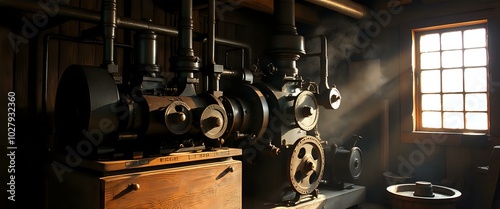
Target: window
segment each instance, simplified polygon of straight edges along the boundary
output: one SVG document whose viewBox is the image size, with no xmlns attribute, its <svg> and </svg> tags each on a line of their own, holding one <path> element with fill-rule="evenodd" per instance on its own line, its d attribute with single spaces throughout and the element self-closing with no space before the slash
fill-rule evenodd
<svg viewBox="0 0 500 209">
<path fill-rule="evenodd" d="M 414 30 L 414 114 L 414 126 L 416 131 L 434 131 L 464 133 L 489 133 L 488 68 L 488 58 L 487 29 L 485 21 L 475 21 L 475 22 L 456 24 Z"/>
</svg>

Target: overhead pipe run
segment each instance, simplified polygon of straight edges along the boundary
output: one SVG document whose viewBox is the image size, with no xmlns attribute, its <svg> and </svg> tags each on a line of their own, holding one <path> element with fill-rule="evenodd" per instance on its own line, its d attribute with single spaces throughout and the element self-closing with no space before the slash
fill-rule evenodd
<svg viewBox="0 0 500 209">
<path fill-rule="evenodd" d="M 158 34 L 175 37 L 180 35 L 176 28 L 167 27 L 167 26 L 147 21 L 124 17 L 115 16 L 114 24 L 116 25 L 116 28 L 121 28 L 135 30 L 151 30 Z M 58 7 L 56 16 L 68 18 L 97 24 L 101 22 L 101 13 L 97 11 L 63 5 L 57 5 Z M 40 6 L 36 1 L 20 0 L 0 0 L 0 7 L 12 8 L 23 11 L 32 12 L 37 12 L 41 10 Z M 247 44 L 232 40 L 221 38 L 215 38 L 214 41 L 218 44 L 233 47 L 244 48 L 247 52 L 247 58 L 246 63 L 251 63 L 252 57 L 251 59 L 252 54 L 251 47 Z M 207 37 L 203 34 L 192 31 L 192 36 L 193 40 L 207 42 Z"/>
<path fill-rule="evenodd" d="M 327 8 L 338 12 L 356 19 L 362 19 L 362 18 L 367 16 L 368 12 L 368 8 L 364 7 L 364 6 L 352 1 L 353 0 L 305 0 L 308 2 Z"/>
</svg>

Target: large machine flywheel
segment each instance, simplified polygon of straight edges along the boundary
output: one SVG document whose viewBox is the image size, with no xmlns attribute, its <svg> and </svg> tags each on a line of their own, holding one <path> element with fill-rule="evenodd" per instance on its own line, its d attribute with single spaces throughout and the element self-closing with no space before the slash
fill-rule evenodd
<svg viewBox="0 0 500 209">
<path fill-rule="evenodd" d="M 324 171 L 325 157 L 323 149 L 318 139 L 312 136 L 305 136 L 294 143 L 291 153 L 289 157 L 289 179 L 293 189 L 297 192 L 301 194 L 310 194 L 318 187 Z"/>
</svg>

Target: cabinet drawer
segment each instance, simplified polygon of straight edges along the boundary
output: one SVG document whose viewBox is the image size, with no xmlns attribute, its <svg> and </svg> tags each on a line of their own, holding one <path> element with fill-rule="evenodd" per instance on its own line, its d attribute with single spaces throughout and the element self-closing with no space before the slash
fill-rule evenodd
<svg viewBox="0 0 500 209">
<path fill-rule="evenodd" d="M 240 161 L 231 160 L 219 162 L 201 164 L 144 172 L 140 172 L 100 178 L 104 191 L 104 208 L 109 209 L 118 209 L 131 208 L 138 209 L 142 208 L 146 209 L 161 208 L 174 208 L 178 209 L 183 208 L 191 209 L 198 208 L 202 209 L 211 208 L 228 208 L 233 209 L 242 207 L 242 188 L 241 184 L 242 180 L 242 166 Z"/>
</svg>

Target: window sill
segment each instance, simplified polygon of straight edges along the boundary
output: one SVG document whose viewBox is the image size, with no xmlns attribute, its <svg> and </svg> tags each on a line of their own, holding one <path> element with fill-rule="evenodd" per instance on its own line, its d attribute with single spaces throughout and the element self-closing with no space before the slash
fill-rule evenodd
<svg viewBox="0 0 500 209">
<path fill-rule="evenodd" d="M 431 143 L 431 142 L 437 145 L 448 146 L 483 146 L 500 145 L 500 137 L 491 137 L 486 134 L 480 134 L 470 133 L 464 134 L 460 133 L 438 132 L 414 131 L 412 132 L 401 132 L 401 143 L 407 143 L 420 144 Z"/>
</svg>

